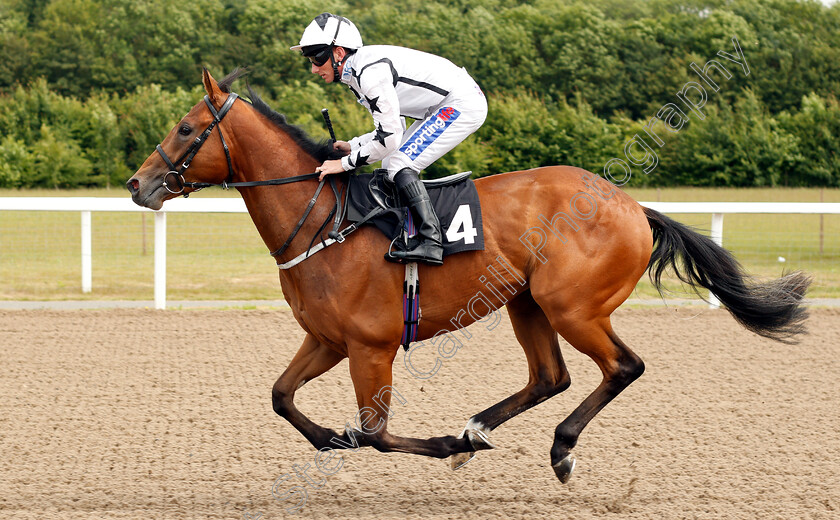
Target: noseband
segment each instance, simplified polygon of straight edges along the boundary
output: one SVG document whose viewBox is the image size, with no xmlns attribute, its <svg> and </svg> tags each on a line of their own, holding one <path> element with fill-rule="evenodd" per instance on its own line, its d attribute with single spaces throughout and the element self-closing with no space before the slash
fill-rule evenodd
<svg viewBox="0 0 840 520">
<path fill-rule="evenodd" d="M 230 93 L 221 108 L 217 112 L 208 95 L 204 95 L 204 100 L 214 118 L 202 134 L 198 136 L 182 155 L 177 160 L 173 161 L 167 156 L 159 143 L 156 148 L 170 170 L 165 174 L 162 185 L 168 191 L 173 194 L 182 194 L 186 186 L 198 190 L 213 184 L 208 183 L 195 183 L 185 181 L 183 174 L 190 165 L 193 159 L 212 132 L 213 128 L 217 128 L 225 154 L 229 171 L 227 179 L 223 184 L 227 185 L 234 177 L 230 152 L 223 135 L 219 124 L 239 96 L 235 93 Z M 172 176 L 178 189 L 173 191 L 167 181 Z M 181 163 L 180 170 L 175 165 L 176 163 Z"/>
</svg>

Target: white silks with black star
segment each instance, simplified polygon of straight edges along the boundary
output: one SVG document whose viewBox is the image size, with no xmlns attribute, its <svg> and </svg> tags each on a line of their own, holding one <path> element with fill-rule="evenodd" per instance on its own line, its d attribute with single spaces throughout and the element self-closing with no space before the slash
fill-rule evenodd
<svg viewBox="0 0 840 520">
<path fill-rule="evenodd" d="M 486 101 L 479 87 L 466 71 L 444 58 L 416 50 L 393 46 L 374 45 L 364 46 L 346 60 L 340 79 L 353 93 L 361 105 L 368 109 L 374 121 L 374 131 L 350 139 L 351 152 L 341 160 L 344 170 L 350 170 L 381 161 L 391 176 L 404 167 L 409 167 L 419 172 L 465 139 L 483 123 L 487 113 Z M 429 143 L 420 154 L 410 157 L 400 151 L 400 146 L 409 135 L 404 124 L 406 116 L 420 123 L 433 117 L 443 107 L 454 107 L 461 116 L 437 135 L 429 138 Z"/>
</svg>

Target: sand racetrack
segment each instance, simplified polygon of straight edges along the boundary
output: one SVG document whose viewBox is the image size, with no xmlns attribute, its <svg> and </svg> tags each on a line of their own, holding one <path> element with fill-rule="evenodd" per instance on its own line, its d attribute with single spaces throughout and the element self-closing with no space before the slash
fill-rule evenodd
<svg viewBox="0 0 840 520">
<path fill-rule="evenodd" d="M 305 468 L 320 488 L 309 487 L 306 506 L 294 518 L 417 518 L 840 519 L 840 310 L 813 309 L 809 334 L 800 345 L 788 346 L 760 338 L 741 329 L 725 312 L 695 307 L 672 309 L 621 309 L 614 316 L 615 331 L 646 361 L 647 372 L 611 404 L 585 430 L 575 451 L 579 464 L 569 484 L 559 484 L 548 464 L 554 427 L 596 386 L 600 378 L 596 365 L 561 341 L 572 378 L 572 388 L 501 426 L 491 437 L 499 449 L 481 453 L 463 469 L 453 473 L 447 461 L 400 454 L 381 454 L 369 448 L 345 454 L 342 468 L 326 478 L 315 469 L 315 449 L 271 408 L 270 388 L 304 338 L 288 310 L 211 310 L 3 311 L 0 319 L 0 519 L 272 519 L 288 517 L 295 500 L 276 501 L 271 492 L 279 476 L 291 474 L 275 488 L 281 492 L 301 484 L 292 467 Z M 520 389 L 528 377 L 524 357 L 505 318 L 492 332 L 479 323 L 469 329 L 474 337 L 428 381 L 411 377 L 397 354 L 394 385 L 407 403 L 392 403 L 394 414 L 388 429 L 398 434 L 425 437 L 459 433 L 471 415 Z M 316 422 L 340 431 L 357 413 L 346 361 L 299 391 L 295 403 Z M 415 364 L 432 363 L 433 358 L 419 357 Z"/>
</svg>

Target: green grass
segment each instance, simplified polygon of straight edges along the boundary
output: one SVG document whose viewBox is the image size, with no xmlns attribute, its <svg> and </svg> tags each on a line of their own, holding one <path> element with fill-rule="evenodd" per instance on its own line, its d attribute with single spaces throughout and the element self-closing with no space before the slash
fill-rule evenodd
<svg viewBox="0 0 840 520">
<path fill-rule="evenodd" d="M 151 300 L 154 296 L 154 219 L 151 214 L 98 212 L 92 213 L 92 293 L 81 293 L 81 218 L 79 212 L 0 212 L 0 230 L 4 245 L 0 254 L 0 300 Z M 241 300 L 282 299 L 275 263 L 268 253 L 248 215 L 244 214 L 185 214 L 167 215 L 167 300 Z M 0 190 L 0 196 L 85 196 L 128 197 L 124 190 L 103 190 L 65 191 L 39 190 L 25 191 Z M 238 193 L 207 189 L 200 197 L 238 197 Z"/>
<path fill-rule="evenodd" d="M 135 213 L 93 213 L 93 293 L 81 293 L 80 218 L 79 212 L 20 212 L 0 211 L 0 300 L 153 300 L 153 263 L 154 225 L 152 216 Z M 168 214 L 167 299 L 172 300 L 272 300 L 282 298 L 274 260 L 269 255 L 247 214 Z M 823 216 L 823 245 L 820 253 L 820 215 L 736 215 L 724 216 L 724 246 L 731 250 L 749 271 L 761 277 L 777 277 L 785 270 L 801 269 L 813 274 L 815 281 L 809 296 L 840 298 L 840 215 Z M 704 189 L 680 188 L 676 189 L 628 189 L 629 194 L 640 201 L 786 201 L 813 202 L 820 200 L 820 189 Z M 128 197 L 123 189 L 79 191 L 31 190 L 0 190 L 0 196 L 85 196 Z M 711 215 L 669 215 L 678 220 L 705 230 L 710 227 Z M 645 277 L 639 284 L 634 297 L 653 298 L 659 296 Z M 208 189 L 197 197 L 239 197 L 235 191 Z M 840 190 L 824 190 L 824 202 L 840 202 Z M 678 284 L 669 279 L 667 286 L 678 297 L 689 296 Z"/>
</svg>

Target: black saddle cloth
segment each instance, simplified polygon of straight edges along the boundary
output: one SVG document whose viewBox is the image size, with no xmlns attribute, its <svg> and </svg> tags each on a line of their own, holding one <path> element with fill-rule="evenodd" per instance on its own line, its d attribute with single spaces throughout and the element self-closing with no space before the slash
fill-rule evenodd
<svg viewBox="0 0 840 520">
<path fill-rule="evenodd" d="M 423 181 L 426 187 L 433 205 L 440 221 L 445 255 L 466 251 L 484 249 L 483 229 L 480 203 L 474 183 L 467 172 L 437 180 Z M 380 214 L 368 221 L 374 225 L 391 240 L 401 234 L 405 222 L 406 212 L 400 201 L 395 185 L 386 178 L 384 171 L 371 174 L 351 175 L 348 180 L 349 198 L 347 217 L 351 222 L 359 222 L 376 207 L 383 209 Z"/>
</svg>

